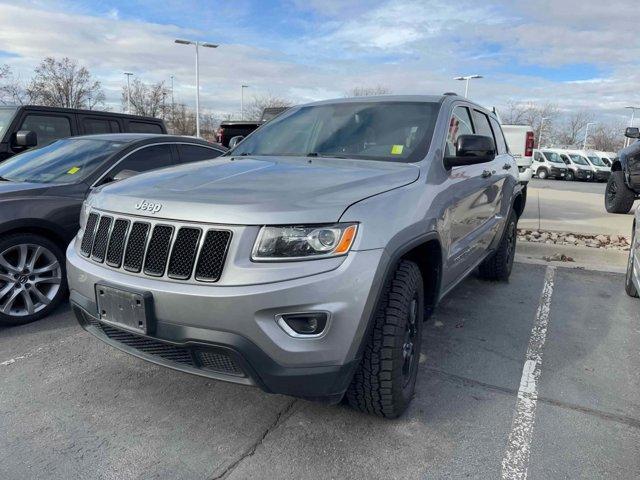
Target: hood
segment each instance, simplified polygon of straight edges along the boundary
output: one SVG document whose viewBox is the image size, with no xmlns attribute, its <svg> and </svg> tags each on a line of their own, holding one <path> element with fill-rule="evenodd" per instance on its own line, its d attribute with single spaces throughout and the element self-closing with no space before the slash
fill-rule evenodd
<svg viewBox="0 0 640 480">
<path fill-rule="evenodd" d="M 38 196 L 50 189 L 50 185 L 35 183 L 0 181 L 0 201 L 11 198 L 33 196 Z"/>
<path fill-rule="evenodd" d="M 413 164 L 358 160 L 294 157 L 260 157 L 231 158 L 227 157 L 147 173 L 105 187 L 90 197 L 90 203 L 97 208 L 116 212 L 195 222 L 250 225 L 273 224 L 322 223 L 337 221 L 348 206 L 360 200 L 417 181 L 420 169 Z"/>
</svg>

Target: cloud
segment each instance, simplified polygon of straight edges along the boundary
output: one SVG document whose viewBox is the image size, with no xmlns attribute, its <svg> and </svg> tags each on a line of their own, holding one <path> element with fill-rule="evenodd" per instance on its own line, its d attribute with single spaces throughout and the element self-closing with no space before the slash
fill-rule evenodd
<svg viewBox="0 0 640 480">
<path fill-rule="evenodd" d="M 0 43 L 3 54 L 1 62 L 7 62 L 26 79 L 40 60 L 47 55 L 75 57 L 102 81 L 113 108 L 118 110 L 124 71 L 131 71 L 145 81 L 169 81 L 170 74 L 175 76 L 176 98 L 191 104 L 194 91 L 194 48 L 173 44 L 177 37 L 198 38 L 222 43 L 219 49 L 201 51 L 201 97 L 204 107 L 220 112 L 238 112 L 241 83 L 252 85 L 247 95 L 269 92 L 303 102 L 338 96 L 355 86 L 385 85 L 397 93 L 438 93 L 460 89 L 460 83 L 452 80 L 453 76 L 480 72 L 486 78 L 472 83 L 472 97 L 487 106 L 502 105 L 509 99 L 553 102 L 565 110 L 588 108 L 609 115 L 624 115 L 623 107 L 638 98 L 640 43 L 630 1 L 528 0 L 480 2 L 460 0 L 454 4 L 440 0 L 386 0 L 342 2 L 338 0 L 291 0 L 270 10 L 265 2 L 240 1 L 241 10 L 200 8 L 204 13 L 196 18 L 191 13 L 198 10 L 197 0 L 182 0 L 167 6 L 148 0 L 110 3 L 107 10 L 86 2 L 67 4 L 45 0 L 0 3 Z M 564 79 L 543 74 L 554 68 L 560 77 L 578 65 L 585 65 L 579 75 L 570 75 Z"/>
</svg>

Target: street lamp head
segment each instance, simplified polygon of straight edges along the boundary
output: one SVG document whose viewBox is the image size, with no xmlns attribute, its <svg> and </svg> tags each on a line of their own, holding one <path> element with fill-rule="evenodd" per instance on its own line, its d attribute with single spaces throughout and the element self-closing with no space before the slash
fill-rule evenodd
<svg viewBox="0 0 640 480">
<path fill-rule="evenodd" d="M 209 42 L 204 42 L 200 44 L 200 46 L 210 48 L 217 48 L 218 46 L 217 44 L 207 43 Z"/>
<path fill-rule="evenodd" d="M 194 42 L 187 40 L 179 39 L 175 39 L 174 43 L 179 44 L 187 45 L 194 44 Z"/>
<path fill-rule="evenodd" d="M 475 79 L 485 78 L 481 75 L 472 75 L 468 76 L 461 76 L 452 78 L 455 80 L 464 81 Z"/>
</svg>

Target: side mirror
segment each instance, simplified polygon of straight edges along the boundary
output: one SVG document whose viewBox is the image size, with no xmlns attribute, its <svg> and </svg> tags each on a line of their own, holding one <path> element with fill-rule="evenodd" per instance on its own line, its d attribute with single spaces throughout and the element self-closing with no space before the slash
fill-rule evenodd
<svg viewBox="0 0 640 480">
<path fill-rule="evenodd" d="M 637 127 L 627 127 L 625 131 L 625 137 L 629 138 L 636 139 L 640 138 L 640 129 Z"/>
<path fill-rule="evenodd" d="M 239 135 L 231 138 L 229 142 L 229 148 L 231 149 L 238 145 L 245 137 L 241 135 Z"/>
<path fill-rule="evenodd" d="M 34 147 L 38 144 L 36 132 L 28 130 L 19 130 L 15 135 L 14 145 L 20 147 L 25 148 L 29 148 Z"/>
<path fill-rule="evenodd" d="M 460 135 L 457 140 L 456 145 L 456 156 L 444 158 L 444 164 L 445 168 L 450 169 L 456 166 L 472 165 L 476 164 L 489 162 L 495 159 L 496 155 L 496 149 L 494 140 L 488 136 L 478 135 Z"/>
<path fill-rule="evenodd" d="M 112 181 L 115 182 L 123 180 L 130 178 L 139 174 L 139 172 L 125 169 L 126 170 L 122 170 L 112 177 Z"/>
</svg>

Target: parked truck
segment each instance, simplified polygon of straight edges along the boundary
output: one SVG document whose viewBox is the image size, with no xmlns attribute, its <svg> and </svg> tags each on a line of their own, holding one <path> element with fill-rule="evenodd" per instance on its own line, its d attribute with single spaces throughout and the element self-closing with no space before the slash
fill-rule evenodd
<svg viewBox="0 0 640 480">
<path fill-rule="evenodd" d="M 247 136 L 262 125 L 276 117 L 288 109 L 290 107 L 269 107 L 264 109 L 260 120 L 255 121 L 222 121 L 216 134 L 218 143 L 228 147 L 232 138 L 236 137 L 243 138 Z"/>
<path fill-rule="evenodd" d="M 501 125 L 511 154 L 515 158 L 518 168 L 520 182 L 523 186 L 523 195 L 526 199 L 526 192 L 527 186 L 532 177 L 533 173 L 532 165 L 533 161 L 534 132 L 531 126 L 523 125 Z"/>
</svg>

